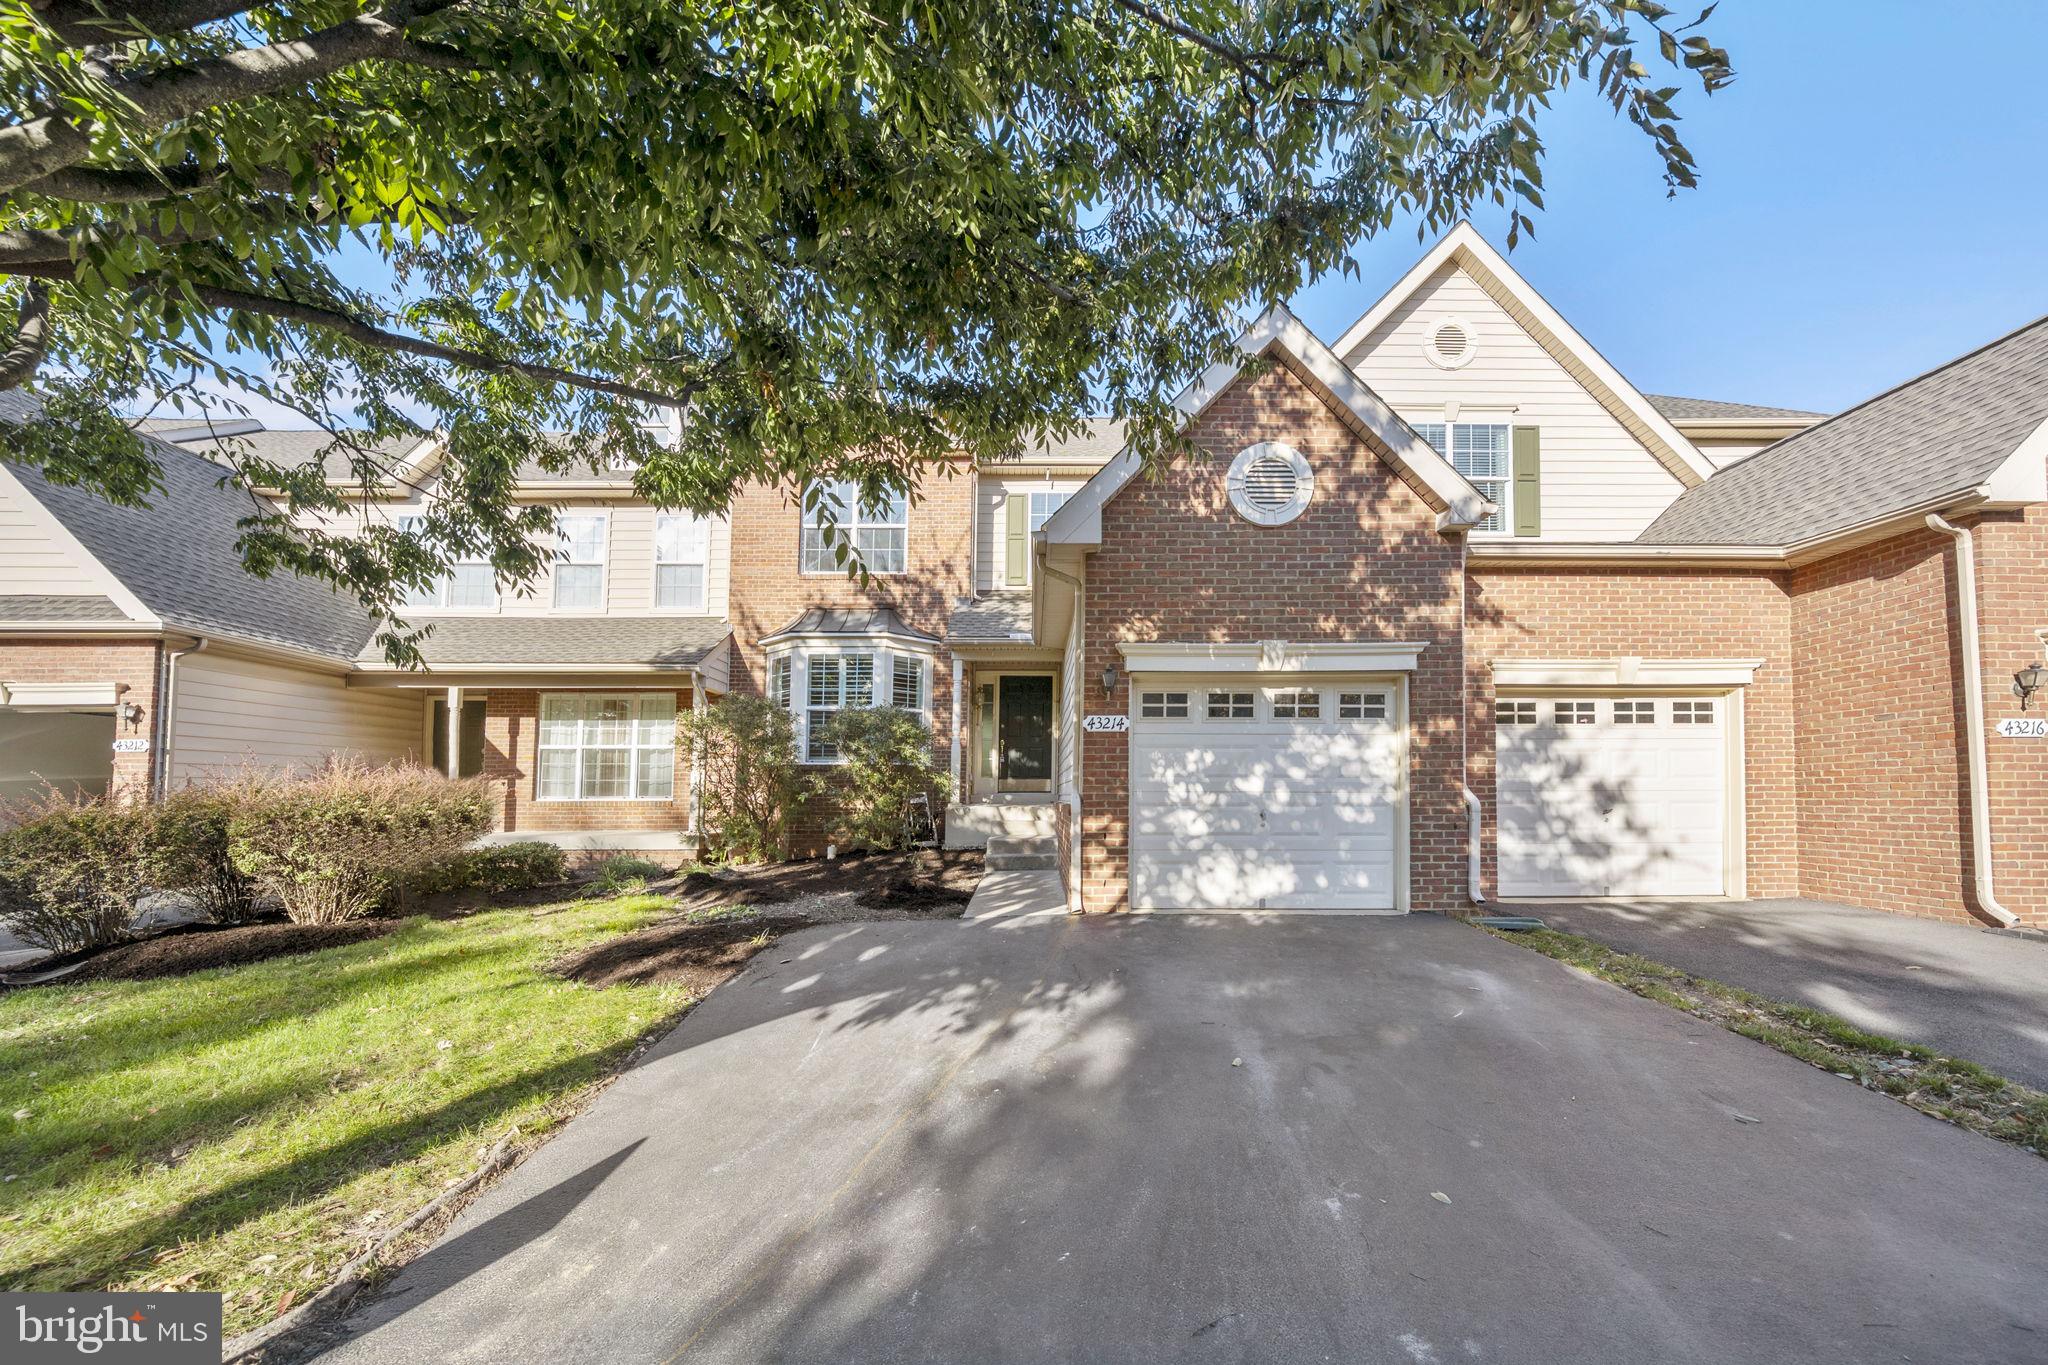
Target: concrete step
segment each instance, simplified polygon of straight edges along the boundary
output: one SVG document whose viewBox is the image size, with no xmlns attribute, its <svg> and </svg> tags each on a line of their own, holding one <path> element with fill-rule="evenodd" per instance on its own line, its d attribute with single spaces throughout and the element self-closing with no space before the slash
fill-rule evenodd
<svg viewBox="0 0 2048 1365">
<path fill-rule="evenodd" d="M 946 848 L 982 848 L 994 837 L 1027 838 L 1055 835 L 1057 826 L 1057 809 L 1048 803 L 978 802 L 949 804 L 946 817 L 945 844 Z"/>
<path fill-rule="evenodd" d="M 991 856 L 1031 854 L 1056 854 L 1058 845 L 1056 834 L 1024 836 L 991 836 L 986 843 L 986 851 Z"/>
<path fill-rule="evenodd" d="M 1053 869 L 1057 867 L 1057 853 L 1007 853 L 1003 854 L 990 854 L 985 861 L 985 868 L 989 870 Z"/>
</svg>

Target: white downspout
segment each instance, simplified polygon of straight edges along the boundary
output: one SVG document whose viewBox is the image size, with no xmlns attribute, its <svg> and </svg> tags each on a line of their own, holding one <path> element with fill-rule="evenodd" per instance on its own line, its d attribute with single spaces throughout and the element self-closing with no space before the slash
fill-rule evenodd
<svg viewBox="0 0 2048 1365">
<path fill-rule="evenodd" d="M 2016 926 L 2018 917 L 1999 903 L 1994 890 L 1988 768 L 1985 731 L 1984 698 L 1977 608 L 1973 535 L 1968 529 L 1955 526 L 1937 514 L 1928 514 L 1926 525 L 1953 538 L 1956 543 L 1958 613 L 1964 670 L 1966 726 L 1975 890 L 1979 907 L 2003 927 Z"/>
<path fill-rule="evenodd" d="M 956 800 L 963 805 L 972 800 L 972 792 L 962 773 L 961 767 L 962 751 L 962 726 L 964 669 L 962 659 L 956 653 L 951 660 L 950 754 L 950 771 Z"/>
<path fill-rule="evenodd" d="M 1469 786 L 1462 786 L 1462 792 L 1468 815 L 1468 897 L 1476 906 L 1488 903 L 1482 888 L 1482 807 L 1479 799 Z"/>
<path fill-rule="evenodd" d="M 1482 853 L 1483 808 L 1479 799 L 1463 779 L 1469 776 L 1470 685 L 1468 647 L 1466 637 L 1469 588 L 1469 538 L 1460 542 L 1461 567 L 1459 579 L 1460 601 L 1460 700 L 1462 712 L 1459 728 L 1461 743 L 1461 790 L 1468 817 L 1468 898 L 1475 906 L 1488 903 L 1483 892 Z"/>
<path fill-rule="evenodd" d="M 181 649 L 165 652 L 162 682 L 155 719 L 156 743 L 154 757 L 154 775 L 151 785 L 153 798 L 160 799 L 167 794 L 169 766 L 169 746 L 172 735 L 177 662 L 188 654 L 200 652 L 207 648 L 209 641 L 203 638 L 195 638 L 192 644 Z"/>
</svg>

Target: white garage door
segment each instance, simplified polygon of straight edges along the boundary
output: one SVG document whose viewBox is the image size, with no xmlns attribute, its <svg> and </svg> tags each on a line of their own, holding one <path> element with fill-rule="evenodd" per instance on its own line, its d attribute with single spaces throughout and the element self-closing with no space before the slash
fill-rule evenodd
<svg viewBox="0 0 2048 1365">
<path fill-rule="evenodd" d="M 1271 683 L 1241 678 L 1214 682 L 1134 682 L 1131 758 L 1132 803 L 1131 904 L 1139 910 L 1395 910 L 1395 832 L 1402 757 L 1396 690 L 1387 682 Z"/>
<path fill-rule="evenodd" d="M 1725 891 L 1726 700 L 1722 698 L 1625 697 L 1502 699 L 1497 704 L 1496 742 L 1499 816 L 1499 879 L 1501 896 L 1718 895 Z"/>
</svg>

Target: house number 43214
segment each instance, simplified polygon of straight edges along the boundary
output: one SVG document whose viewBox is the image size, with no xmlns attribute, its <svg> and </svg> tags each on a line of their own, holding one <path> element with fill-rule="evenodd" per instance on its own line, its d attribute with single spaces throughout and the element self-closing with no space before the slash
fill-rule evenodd
<svg viewBox="0 0 2048 1365">
<path fill-rule="evenodd" d="M 2011 738 L 2048 738 L 2048 716 L 2038 717 L 2007 718 L 1999 721 L 1995 729 L 2000 736 Z"/>
</svg>

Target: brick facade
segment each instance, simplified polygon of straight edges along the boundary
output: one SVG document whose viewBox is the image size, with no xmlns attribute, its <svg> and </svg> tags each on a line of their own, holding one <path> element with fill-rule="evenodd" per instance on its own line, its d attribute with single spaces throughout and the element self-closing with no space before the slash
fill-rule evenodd
<svg viewBox="0 0 2048 1365">
<path fill-rule="evenodd" d="M 150 795 L 157 743 L 160 642 L 89 638 L 44 640 L 26 639 L 0 641 L 0 682 L 41 683 L 116 684 L 122 701 L 141 707 L 141 716 L 133 722 L 116 721 L 116 738 L 148 738 L 151 748 L 141 753 L 109 753 L 110 794 L 125 799 L 145 799 Z"/>
<path fill-rule="evenodd" d="M 1463 546 L 1436 531 L 1431 506 L 1287 368 L 1277 365 L 1239 379 L 1209 406 L 1189 435 L 1214 459 L 1179 459 L 1160 479 L 1134 479 L 1103 511 L 1103 546 L 1090 559 L 1085 586 L 1087 711 L 1109 706 L 1095 681 L 1109 664 L 1123 667 L 1118 644 L 1139 641 L 1417 641 L 1425 644 L 1418 668 L 1409 678 L 1409 883 L 1411 908 L 1450 911 L 1462 906 L 1465 835 L 1461 783 L 1460 673 L 1463 668 L 1460 611 Z M 1093 912 L 1128 908 L 1129 736 L 1094 733 L 1082 745 L 1081 803 L 1083 832 L 1081 908 Z M 1301 450 L 1316 473 L 1315 497 L 1298 519 L 1279 527 L 1254 527 L 1230 510 L 1223 484 L 1229 459 L 1246 445 L 1280 437 Z"/>
<path fill-rule="evenodd" d="M 1791 603 L 1784 574 L 1748 571 L 1486 568 L 1468 574 L 1466 637 L 1471 666 L 1470 782 L 1484 809 L 1484 878 L 1489 895 L 1496 884 L 1496 815 L 1492 663 L 1519 660 L 1593 660 L 1632 656 L 1650 659 L 1763 659 L 1743 698 L 1747 894 L 1753 897 L 1792 896 L 1799 892 L 1798 803 Z"/>
<path fill-rule="evenodd" d="M 779 632 L 809 608 L 893 608 L 906 625 L 943 641 L 952 608 L 973 593 L 974 474 L 970 463 L 962 461 L 927 472 L 911 499 L 906 537 L 906 571 L 899 575 L 874 575 L 864 585 L 843 572 L 809 573 L 800 572 L 801 514 L 797 489 L 755 484 L 737 494 L 731 507 L 731 590 L 729 614 L 734 634 L 732 691 L 760 693 L 766 686 L 766 655 L 760 639 Z M 941 646 L 933 659 L 930 683 L 934 755 L 941 771 L 949 766 L 953 709 L 950 653 Z M 819 812 L 807 812 L 793 825 L 798 852 L 821 852 L 825 836 Z"/>
<path fill-rule="evenodd" d="M 690 826 L 687 755 L 678 751 L 671 801 L 541 801 L 536 794 L 540 691 L 491 688 L 486 698 L 483 766 L 482 775 L 493 784 L 498 810 L 498 828 L 505 831 L 581 832 L 586 831 L 683 832 Z M 690 709 L 693 693 L 687 688 L 671 692 L 679 712 Z"/>
</svg>

